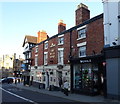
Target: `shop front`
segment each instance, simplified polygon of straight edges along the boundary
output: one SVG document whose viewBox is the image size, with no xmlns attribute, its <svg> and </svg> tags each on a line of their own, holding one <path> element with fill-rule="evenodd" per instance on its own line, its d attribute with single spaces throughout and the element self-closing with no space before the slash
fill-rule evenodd
<svg viewBox="0 0 120 104">
<path fill-rule="evenodd" d="M 90 56 L 92 57 L 87 57 L 81 58 L 71 59 L 71 67 L 72 65 L 71 72 L 71 88 L 73 92 L 78 93 L 90 95 L 94 95 L 103 94 L 104 92 L 103 88 L 105 84 L 104 85 L 105 72 L 104 72 L 105 70 L 103 64 L 104 60 L 103 62 L 103 57 L 101 56 Z"/>
</svg>

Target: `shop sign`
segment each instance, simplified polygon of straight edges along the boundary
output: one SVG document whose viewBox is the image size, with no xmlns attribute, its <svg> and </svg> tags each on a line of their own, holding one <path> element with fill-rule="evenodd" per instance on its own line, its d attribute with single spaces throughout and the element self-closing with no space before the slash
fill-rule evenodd
<svg viewBox="0 0 120 104">
<path fill-rule="evenodd" d="M 55 47 L 55 44 L 53 43 L 49 46 L 51 47 Z"/>
<path fill-rule="evenodd" d="M 80 63 L 90 63 L 91 62 L 90 58 L 89 60 L 80 60 Z"/>
<path fill-rule="evenodd" d="M 50 58 L 55 58 L 55 51 L 56 50 L 52 49 L 50 51 Z"/>
</svg>

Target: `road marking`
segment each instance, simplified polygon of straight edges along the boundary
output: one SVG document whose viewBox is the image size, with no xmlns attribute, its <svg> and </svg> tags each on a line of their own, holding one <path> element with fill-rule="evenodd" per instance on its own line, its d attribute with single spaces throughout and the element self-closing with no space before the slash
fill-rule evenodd
<svg viewBox="0 0 120 104">
<path fill-rule="evenodd" d="M 36 104 L 39 104 L 29 99 L 23 97 L 15 94 L 4 89 L 0 87 L 0 89 L 1 89 L 6 92 L 10 94 L 15 96 L 16 97 L 20 98 L 26 101 Z"/>
</svg>

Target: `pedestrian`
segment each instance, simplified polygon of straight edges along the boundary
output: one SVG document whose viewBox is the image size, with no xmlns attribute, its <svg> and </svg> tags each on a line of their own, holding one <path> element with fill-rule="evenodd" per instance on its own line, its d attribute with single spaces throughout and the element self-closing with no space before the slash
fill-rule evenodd
<svg viewBox="0 0 120 104">
<path fill-rule="evenodd" d="M 62 78 L 59 78 L 59 86 L 61 89 L 62 85 Z"/>
<path fill-rule="evenodd" d="M 15 78 L 15 83 L 17 86 L 17 78 Z"/>
<path fill-rule="evenodd" d="M 67 96 L 68 96 L 68 92 L 69 84 L 67 80 L 66 79 L 63 85 L 64 90 L 64 94 Z"/>
</svg>

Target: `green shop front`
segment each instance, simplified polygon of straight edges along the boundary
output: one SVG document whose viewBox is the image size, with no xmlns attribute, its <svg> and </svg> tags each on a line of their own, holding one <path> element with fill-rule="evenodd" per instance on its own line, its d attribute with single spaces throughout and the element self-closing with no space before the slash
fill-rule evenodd
<svg viewBox="0 0 120 104">
<path fill-rule="evenodd" d="M 72 58 L 71 61 L 71 91 L 77 93 L 91 95 L 97 95 L 99 94 L 104 95 L 105 93 L 105 82 L 106 84 L 105 79 L 106 74 L 105 71 L 105 64 L 103 56 L 99 55 L 86 57 L 80 58 Z"/>
</svg>

